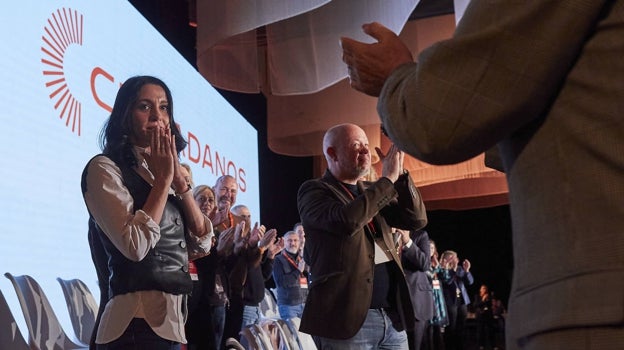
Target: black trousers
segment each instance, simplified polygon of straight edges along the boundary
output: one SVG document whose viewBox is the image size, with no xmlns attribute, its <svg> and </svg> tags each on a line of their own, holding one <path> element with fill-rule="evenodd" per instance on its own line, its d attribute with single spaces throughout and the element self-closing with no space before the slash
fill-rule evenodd
<svg viewBox="0 0 624 350">
<path fill-rule="evenodd" d="M 447 311 L 449 319 L 449 325 L 445 329 L 445 344 L 447 350 L 463 350 L 463 340 L 467 314 L 467 305 L 463 304 L 459 305 L 447 305 Z"/>
<path fill-rule="evenodd" d="M 409 350 L 418 350 L 425 349 L 423 346 L 423 342 L 425 331 L 427 328 L 428 321 L 415 320 L 415 324 L 413 329 L 407 331 Z"/>
<path fill-rule="evenodd" d="M 122 335 L 118 339 L 106 344 L 96 344 L 96 350 L 178 350 L 181 348 L 180 343 L 168 340 L 160 337 L 155 333 L 144 319 L 140 318 L 134 318 L 130 323 Z"/>
</svg>

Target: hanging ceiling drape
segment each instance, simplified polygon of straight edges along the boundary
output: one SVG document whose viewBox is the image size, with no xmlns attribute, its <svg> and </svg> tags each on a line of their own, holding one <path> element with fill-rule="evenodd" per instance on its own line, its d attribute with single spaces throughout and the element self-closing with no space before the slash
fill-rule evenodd
<svg viewBox="0 0 624 350">
<path fill-rule="evenodd" d="M 248 93 L 263 92 L 267 99 L 267 126 L 269 147 L 276 153 L 294 156 L 322 156 L 321 138 L 328 128 L 339 123 L 355 123 L 363 127 L 369 137 L 371 147 L 380 146 L 385 149 L 387 140 L 380 132 L 379 118 L 376 111 L 377 99 L 352 90 L 346 79 L 346 67 L 341 59 L 340 36 L 347 36 L 371 43 L 371 38 L 362 33 L 361 24 L 377 20 L 399 34 L 415 55 L 431 43 L 451 37 L 454 30 L 457 16 L 466 6 L 468 0 L 456 0 L 457 14 L 426 18 L 407 22 L 419 0 L 388 1 L 356 0 L 310 1 L 278 0 L 238 1 L 198 1 L 198 68 L 210 83 L 222 89 Z M 433 166 L 408 156 L 405 165 L 422 192 L 429 209 L 462 209 L 494 206 L 508 203 L 507 185 L 503 174 L 485 166 L 482 155 L 463 163 L 446 166 Z"/>
<path fill-rule="evenodd" d="M 383 23 L 396 32 L 400 31 L 417 5 L 418 0 L 247 0 L 230 0 L 226 1 L 197 1 L 197 64 L 200 71 L 213 85 L 223 89 L 251 93 L 263 91 L 275 95 L 305 94 L 320 91 L 346 77 L 346 68 L 341 63 L 341 52 L 338 42 L 339 36 L 350 36 L 371 42 L 361 31 L 361 24 L 375 20 Z"/>
</svg>

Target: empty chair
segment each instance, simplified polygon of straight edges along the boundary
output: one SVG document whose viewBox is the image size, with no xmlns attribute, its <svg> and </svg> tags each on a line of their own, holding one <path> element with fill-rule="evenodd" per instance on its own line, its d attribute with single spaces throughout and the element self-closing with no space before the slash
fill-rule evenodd
<svg viewBox="0 0 624 350">
<path fill-rule="evenodd" d="M 288 344 L 291 350 L 305 350 L 302 345 L 299 339 L 297 329 L 295 329 L 293 324 L 283 319 L 276 319 L 275 321 L 280 327 L 283 334 L 284 338 Z"/>
<path fill-rule="evenodd" d="M 243 346 L 237 339 L 231 337 L 227 339 L 225 343 L 225 349 L 228 350 L 249 350 Z"/>
<path fill-rule="evenodd" d="M 9 272 L 4 275 L 12 282 L 19 300 L 24 316 L 29 333 L 29 343 L 32 349 L 43 350 L 51 350 L 62 349 L 66 350 L 87 348 L 82 344 L 77 344 L 69 338 L 62 328 L 47 298 L 38 283 L 31 277 L 27 275 L 17 276 L 12 276 Z"/>
<path fill-rule="evenodd" d="M 265 350 L 282 350 L 277 346 L 279 341 L 279 336 L 271 332 L 271 330 L 263 328 L 260 324 L 253 324 L 249 326 L 251 331 L 259 340 Z"/>
<path fill-rule="evenodd" d="M 317 348 L 311 335 L 303 332 L 299 331 L 300 319 L 298 318 L 292 318 L 284 321 L 290 326 L 291 330 L 297 333 L 298 339 L 300 345 L 302 350 L 316 350 Z"/>
<path fill-rule="evenodd" d="M 277 319 L 265 319 L 260 321 L 259 325 L 269 337 L 269 338 L 274 349 L 279 350 L 300 350 L 300 347 L 296 337 L 288 328 L 284 320 L 275 318 Z"/>
<path fill-rule="evenodd" d="M 0 349 L 23 350 L 28 350 L 30 349 L 17 326 L 16 322 L 8 305 L 1 291 L 0 292 Z"/>
<path fill-rule="evenodd" d="M 240 332 L 240 343 L 245 349 L 252 350 L 270 350 L 270 348 L 266 349 L 263 343 L 256 331 L 252 331 L 252 326 L 245 326 Z"/>
<path fill-rule="evenodd" d="M 263 316 L 267 318 L 278 318 L 279 314 L 276 299 L 272 292 L 267 288 L 265 288 L 265 295 L 263 299 L 260 304 L 260 309 Z"/>
<path fill-rule="evenodd" d="M 89 344 L 90 339 L 94 326 L 98 310 L 98 305 L 89 289 L 81 280 L 77 279 L 66 280 L 57 278 L 62 288 L 68 309 L 70 318 L 74 332 L 78 340 L 84 344 Z"/>
</svg>

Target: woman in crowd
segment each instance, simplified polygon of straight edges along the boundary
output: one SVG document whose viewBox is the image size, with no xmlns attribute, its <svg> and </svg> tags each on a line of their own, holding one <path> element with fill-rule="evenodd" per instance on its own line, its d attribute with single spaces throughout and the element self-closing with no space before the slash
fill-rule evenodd
<svg viewBox="0 0 624 350">
<path fill-rule="evenodd" d="M 205 349 L 219 349 L 221 343 L 224 330 L 226 311 L 226 306 L 228 302 L 226 275 L 223 268 L 223 256 L 216 251 L 220 248 L 214 240 L 210 255 L 203 257 L 192 262 L 197 268 L 197 279 L 194 283 L 193 294 L 190 299 L 189 306 L 189 318 L 186 324 L 189 339 L 188 350 Z M 202 213 L 210 218 L 216 209 L 215 193 L 213 189 L 206 185 L 198 185 L 193 190 L 193 196 Z M 227 233 L 214 233 L 220 237 L 219 245 L 224 243 Z"/>
<path fill-rule="evenodd" d="M 474 297 L 473 306 L 475 313 L 477 329 L 477 342 L 479 346 L 479 349 L 484 349 L 496 346 L 495 339 L 495 327 L 493 313 L 493 301 L 488 286 L 484 284 L 480 286 L 479 293 Z"/>
<path fill-rule="evenodd" d="M 434 313 L 433 317 L 429 322 L 428 329 L 426 333 L 426 343 L 429 350 L 442 350 L 445 348 L 444 344 L 443 335 L 444 327 L 448 325 L 448 319 L 446 305 L 441 285 L 441 277 L 442 269 L 438 259 L 438 253 L 435 242 L 431 239 L 429 240 L 430 248 L 431 270 L 430 268 L 429 277 L 432 284 L 433 293 Z"/>
<path fill-rule="evenodd" d="M 97 273 L 101 292 L 101 299 L 95 341 L 98 349 L 127 349 L 131 348 L 168 349 L 180 349 L 180 343 L 186 343 L 184 328 L 186 296 L 193 289 L 188 267 L 189 256 L 200 256 L 208 253 L 213 235 L 211 222 L 200 210 L 193 198 L 190 185 L 180 169 L 179 154 L 186 146 L 173 117 L 173 102 L 170 90 L 160 79 L 149 76 L 138 76 L 128 79 L 119 89 L 111 114 L 102 132 L 101 139 L 103 152 L 89 161 L 82 175 L 82 189 L 85 202 L 90 215 L 89 228 L 89 242 Z"/>
</svg>

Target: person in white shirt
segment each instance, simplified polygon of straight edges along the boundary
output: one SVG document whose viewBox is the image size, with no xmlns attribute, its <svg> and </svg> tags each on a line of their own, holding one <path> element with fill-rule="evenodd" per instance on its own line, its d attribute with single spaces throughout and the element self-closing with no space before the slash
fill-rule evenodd
<svg viewBox="0 0 624 350">
<path fill-rule="evenodd" d="M 150 76 L 137 76 L 129 79 L 122 85 L 117 95 L 113 109 L 101 135 L 102 153 L 89 160 L 82 175 L 82 191 L 89 214 L 89 241 L 101 291 L 100 312 L 90 347 L 100 349 L 148 348 L 153 349 L 180 349 L 180 343 L 185 343 L 184 323 L 186 316 L 186 296 L 191 290 L 192 284 L 188 269 L 188 259 L 208 254 L 214 234 L 210 220 L 200 210 L 193 197 L 190 184 L 182 172 L 178 157 L 186 145 L 173 118 L 173 103 L 170 90 L 160 79 Z"/>
</svg>

